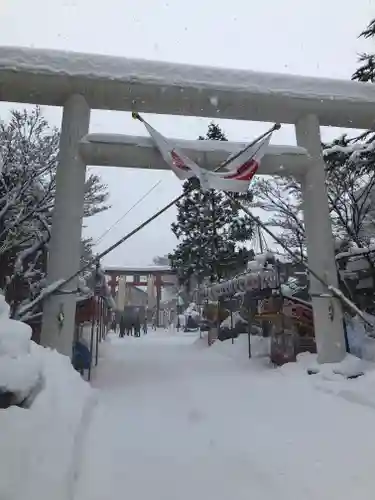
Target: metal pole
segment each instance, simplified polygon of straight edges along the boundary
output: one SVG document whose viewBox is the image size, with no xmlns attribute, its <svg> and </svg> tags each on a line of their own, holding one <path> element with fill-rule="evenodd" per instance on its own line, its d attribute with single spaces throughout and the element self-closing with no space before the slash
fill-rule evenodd
<svg viewBox="0 0 375 500">
<path fill-rule="evenodd" d="M 251 349 L 251 312 L 249 308 L 248 310 L 248 355 L 250 360 L 252 356 Z"/>
<path fill-rule="evenodd" d="M 155 276 L 156 294 L 156 327 L 159 328 L 160 326 L 160 313 L 161 293 L 161 276 L 162 275 L 158 274 Z"/>
<path fill-rule="evenodd" d="M 230 307 L 230 322 L 231 328 L 232 340 L 232 344 L 234 344 L 234 339 L 233 322 L 233 317 L 232 304 L 231 299 L 229 303 Z"/>
<path fill-rule="evenodd" d="M 104 300 L 102 298 L 101 303 L 101 318 L 100 327 L 99 342 L 101 342 L 103 338 L 105 318 Z"/>
<path fill-rule="evenodd" d="M 98 314 L 97 323 L 96 327 L 95 352 L 95 366 L 99 365 L 98 364 L 98 358 L 99 340 L 99 336 L 101 333 L 102 310 L 102 306 L 101 302 L 103 300 L 99 297 L 98 296 L 98 308 L 97 306 Z"/>
<path fill-rule="evenodd" d="M 263 254 L 264 253 L 263 242 L 262 238 L 261 229 L 259 225 L 257 226 L 259 242 L 260 250 L 261 254 Z"/>
<path fill-rule="evenodd" d="M 229 158 L 219 165 L 215 171 L 217 171 L 225 167 L 240 156 L 241 155 L 252 147 L 258 142 L 274 132 L 275 131 L 280 129 L 282 125 L 278 124 L 274 124 L 269 130 L 259 136 L 254 140 L 238 152 L 230 156 Z"/>
<path fill-rule="evenodd" d="M 95 325 L 96 314 L 95 299 L 95 293 L 94 295 L 91 299 L 92 303 L 92 319 L 91 326 L 90 347 L 90 359 L 88 373 L 88 379 L 90 382 L 91 378 L 92 360 L 93 345 L 93 341 Z"/>
<path fill-rule="evenodd" d="M 101 336 L 101 341 L 103 341 L 105 337 L 107 321 L 108 321 L 108 309 L 104 300 L 102 305 L 103 313 L 103 324 Z"/>
<path fill-rule="evenodd" d="M 219 338 L 220 330 L 220 303 L 221 301 L 220 296 L 217 302 L 217 336 L 215 337 Z"/>
</svg>

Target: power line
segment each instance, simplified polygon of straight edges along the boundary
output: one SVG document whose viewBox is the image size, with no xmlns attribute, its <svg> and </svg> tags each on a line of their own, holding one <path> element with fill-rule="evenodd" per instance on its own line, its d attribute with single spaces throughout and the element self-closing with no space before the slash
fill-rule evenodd
<svg viewBox="0 0 375 500">
<path fill-rule="evenodd" d="M 138 201 L 131 206 L 128 210 L 99 237 L 94 244 L 94 246 L 97 246 L 113 228 L 125 218 L 130 212 L 148 196 L 162 181 L 163 180 L 159 180 L 154 186 L 145 193 L 142 197 L 138 199 Z"/>
</svg>

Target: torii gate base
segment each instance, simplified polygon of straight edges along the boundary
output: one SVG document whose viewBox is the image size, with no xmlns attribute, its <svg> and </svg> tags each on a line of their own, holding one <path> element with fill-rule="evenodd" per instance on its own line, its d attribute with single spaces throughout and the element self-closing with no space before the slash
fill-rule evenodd
<svg viewBox="0 0 375 500">
<path fill-rule="evenodd" d="M 256 72 L 185 66 L 93 55 L 8 47 L 1 47 L 0 52 L 0 100 L 59 106 L 64 106 L 60 147 L 60 158 L 56 180 L 56 196 L 48 264 L 48 283 L 73 275 L 78 270 L 81 250 L 80 242 L 84 197 L 85 165 L 92 164 L 146 168 L 167 168 L 146 138 L 140 144 L 138 139 L 109 136 L 90 140 L 89 127 L 90 108 L 131 111 L 135 101 L 139 112 L 265 121 L 295 124 L 298 144 L 304 148 L 271 148 L 262 163 L 260 173 L 296 175 L 301 180 L 303 188 L 305 223 L 310 267 L 334 287 L 338 284 L 325 181 L 325 174 L 320 142 L 320 124 L 340 127 L 371 128 L 375 112 L 375 96 L 372 85 L 285 75 L 260 74 Z M 339 362 L 346 355 L 341 306 L 337 300 L 327 296 L 320 283 L 311 276 L 311 287 L 319 362 Z M 44 304 L 42 342 L 70 356 L 72 349 L 75 303 L 73 295 L 64 293 L 50 298 Z M 227 143 L 204 145 L 197 142 L 185 144 L 186 153 L 207 168 L 213 168 L 231 152 L 240 150 L 239 144 Z M 64 314 L 62 325 L 57 321 L 60 312 Z M 73 291 L 76 283 L 71 283 L 66 291 Z"/>
</svg>

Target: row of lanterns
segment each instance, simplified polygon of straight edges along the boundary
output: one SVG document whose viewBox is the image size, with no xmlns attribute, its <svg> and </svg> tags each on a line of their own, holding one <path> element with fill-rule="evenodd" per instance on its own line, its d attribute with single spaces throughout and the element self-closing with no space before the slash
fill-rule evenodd
<svg viewBox="0 0 375 500">
<path fill-rule="evenodd" d="M 236 278 L 218 283 L 214 285 L 204 288 L 199 291 L 199 298 L 202 300 L 218 300 L 219 297 L 228 295 L 232 295 L 239 292 L 245 292 L 254 290 L 275 289 L 279 287 L 279 282 L 277 270 L 273 268 L 274 269 L 265 269 L 258 272 L 254 272 L 242 275 Z"/>
</svg>

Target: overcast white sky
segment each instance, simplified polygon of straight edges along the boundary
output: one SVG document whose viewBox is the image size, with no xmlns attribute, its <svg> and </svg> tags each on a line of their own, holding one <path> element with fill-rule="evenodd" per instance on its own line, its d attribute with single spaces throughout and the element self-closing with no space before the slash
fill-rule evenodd
<svg viewBox="0 0 375 500">
<path fill-rule="evenodd" d="M 109 0 L 102 2 L 91 0 L 0 0 L 0 45 L 18 45 L 39 48 L 51 48 L 195 64 L 348 79 L 355 69 L 358 51 L 370 50 L 369 42 L 358 40 L 357 36 L 375 15 L 375 0 L 359 0 L 351 7 L 341 0 L 270 0 L 262 1 L 234 0 L 223 2 L 208 0 Z M 172 173 L 166 172 L 113 168 L 91 168 L 99 172 L 110 191 L 111 209 L 86 222 L 85 234 L 97 238 L 138 200 L 141 196 L 161 179 L 161 183 L 148 197 L 105 237 L 97 249 L 101 251 L 133 228 L 180 193 L 181 186 Z M 169 227 L 176 215 L 173 209 L 160 218 L 107 257 L 104 263 L 114 265 L 146 265 L 152 262 L 152 256 L 165 254 L 174 248 L 176 241 Z M 206 131 L 209 119 L 162 116 L 150 116 L 153 125 L 167 136 L 193 139 Z M 93 111 L 91 131 L 121 133 L 141 135 L 145 133 L 141 124 L 134 122 L 127 113 Z M 263 124 L 224 120 L 219 122 L 231 140 L 246 140 L 265 129 Z M 295 144 L 293 128 L 285 125 L 273 141 L 277 143 Z M 45 108 L 46 117 L 55 125 L 60 125 L 61 109 Z M 5 119 L 10 105 L 0 105 L 0 117 Z M 334 137 L 338 130 L 324 131 L 324 137 Z"/>
</svg>

